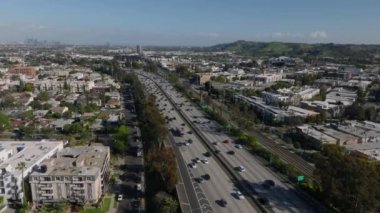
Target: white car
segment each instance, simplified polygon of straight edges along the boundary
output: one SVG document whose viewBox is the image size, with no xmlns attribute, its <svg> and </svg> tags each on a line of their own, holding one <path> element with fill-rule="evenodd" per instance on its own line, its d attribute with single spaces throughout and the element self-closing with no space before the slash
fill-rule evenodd
<svg viewBox="0 0 380 213">
<path fill-rule="evenodd" d="M 238 144 L 234 146 L 237 147 L 235 148 L 242 149 L 242 146 Z"/>
<path fill-rule="evenodd" d="M 117 196 L 117 200 L 120 201 L 123 199 L 123 195 L 121 194 L 120 194 Z"/>
<path fill-rule="evenodd" d="M 190 165 L 189 166 L 192 168 L 196 168 L 196 164 L 193 162 L 188 164 Z"/>
<path fill-rule="evenodd" d="M 244 195 L 238 190 L 237 191 L 236 189 L 235 194 L 238 198 L 239 199 L 244 199 Z"/>
<path fill-rule="evenodd" d="M 240 166 L 237 167 L 237 170 L 240 172 L 244 172 L 245 171 L 245 167 L 244 167 L 240 165 Z"/>
<path fill-rule="evenodd" d="M 206 158 L 202 159 L 201 161 L 203 162 L 201 163 L 208 164 L 209 162 L 210 161 Z"/>
<path fill-rule="evenodd" d="M 139 191 L 143 190 L 142 189 L 142 185 L 141 184 L 137 184 L 136 186 L 136 190 Z"/>
</svg>

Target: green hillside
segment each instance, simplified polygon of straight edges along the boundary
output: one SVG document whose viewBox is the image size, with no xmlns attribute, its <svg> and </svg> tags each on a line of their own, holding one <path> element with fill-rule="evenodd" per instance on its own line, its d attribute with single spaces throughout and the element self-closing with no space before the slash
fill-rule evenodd
<svg viewBox="0 0 380 213">
<path fill-rule="evenodd" d="M 318 57 L 326 57 L 361 60 L 370 61 L 377 55 L 380 55 L 380 45 L 364 45 L 342 44 L 334 44 L 330 43 L 326 44 L 316 44 L 294 43 L 272 42 L 257 42 L 245 41 L 242 40 L 231 43 L 221 44 L 205 48 L 205 50 L 212 51 L 230 51 L 238 54 L 250 56 L 279 56 L 283 55 L 297 57 L 313 56 Z"/>
</svg>

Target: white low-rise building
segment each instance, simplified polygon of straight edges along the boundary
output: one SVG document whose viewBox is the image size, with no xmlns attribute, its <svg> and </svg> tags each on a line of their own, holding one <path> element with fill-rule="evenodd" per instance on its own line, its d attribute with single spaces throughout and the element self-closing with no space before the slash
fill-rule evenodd
<svg viewBox="0 0 380 213">
<path fill-rule="evenodd" d="M 48 159 L 55 155 L 59 151 L 63 149 L 64 143 L 63 141 L 1 141 L 0 144 L 0 192 L 0 196 L 4 197 L 4 203 L 22 202 L 23 198 L 22 187 L 22 178 L 26 179 L 29 173 L 31 173 L 34 167 L 38 166 L 43 160 Z M 19 168 L 19 165 L 25 163 L 25 167 L 23 169 Z"/>
</svg>

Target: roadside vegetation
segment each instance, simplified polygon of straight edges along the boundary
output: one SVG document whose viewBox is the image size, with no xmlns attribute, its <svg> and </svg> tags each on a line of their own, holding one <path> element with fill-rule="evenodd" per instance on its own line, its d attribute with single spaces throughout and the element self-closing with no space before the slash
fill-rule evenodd
<svg viewBox="0 0 380 213">
<path fill-rule="evenodd" d="M 132 85 L 134 95 L 137 114 L 142 134 L 142 140 L 144 144 L 145 162 L 146 188 L 147 210 L 149 212 L 165 213 L 168 212 L 177 212 L 179 206 L 176 193 L 175 187 L 178 179 L 177 174 L 178 174 L 175 156 L 172 149 L 164 146 L 164 140 L 166 140 L 168 135 L 168 131 L 166 127 L 165 121 L 156 106 L 155 96 L 145 94 L 143 88 L 136 75 L 132 74 L 127 74 L 124 79 L 124 82 Z"/>
</svg>

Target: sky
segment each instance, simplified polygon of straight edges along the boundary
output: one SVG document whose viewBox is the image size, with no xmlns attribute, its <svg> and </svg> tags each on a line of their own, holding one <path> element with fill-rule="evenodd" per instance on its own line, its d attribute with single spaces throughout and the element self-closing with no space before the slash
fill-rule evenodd
<svg viewBox="0 0 380 213">
<path fill-rule="evenodd" d="M 311 43 L 353 43 L 380 44 L 380 0 L 2 0 L 0 4 L 0 43 L 21 42 L 28 38 L 51 41 L 58 41 L 69 44 L 89 44 L 136 45 L 181 46 L 207 46 L 222 43 L 232 42 L 237 40 L 262 41 L 302 42 Z"/>
</svg>

